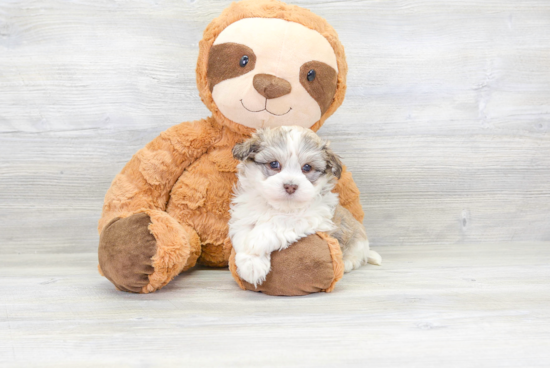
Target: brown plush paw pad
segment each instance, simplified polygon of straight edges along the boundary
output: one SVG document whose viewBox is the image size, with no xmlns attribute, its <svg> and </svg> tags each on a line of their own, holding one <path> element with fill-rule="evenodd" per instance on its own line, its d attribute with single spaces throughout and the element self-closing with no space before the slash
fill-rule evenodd
<svg viewBox="0 0 550 368">
<path fill-rule="evenodd" d="M 243 284 L 247 290 L 260 291 L 269 295 L 281 295 L 292 296 L 305 295 L 318 292 L 323 291 L 330 287 L 335 277 L 334 272 L 333 262 L 327 242 L 315 234 L 313 234 L 296 242 L 284 250 L 271 253 L 271 270 L 267 276 L 266 280 L 255 288 L 253 285 L 243 281 Z"/>
<path fill-rule="evenodd" d="M 101 232 L 98 255 L 100 267 L 103 273 L 119 290 L 139 293 L 143 287 L 149 283 L 148 276 L 154 272 L 153 263 L 151 259 L 156 253 L 156 241 L 153 235 L 149 232 L 148 227 L 151 222 L 150 217 L 144 213 L 140 213 L 124 218 L 114 218 Z"/>
</svg>

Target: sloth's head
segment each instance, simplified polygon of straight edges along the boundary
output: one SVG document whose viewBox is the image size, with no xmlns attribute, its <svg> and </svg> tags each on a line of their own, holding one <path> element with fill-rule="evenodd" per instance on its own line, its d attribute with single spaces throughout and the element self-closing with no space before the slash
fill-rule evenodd
<svg viewBox="0 0 550 368">
<path fill-rule="evenodd" d="M 322 18 L 305 9 L 290 5 L 274 0 L 246 0 L 233 4 L 208 26 L 201 42 L 197 73 L 198 86 L 203 100 L 216 117 L 231 128 L 241 131 L 252 131 L 259 128 L 295 125 L 316 130 L 323 124 L 324 120 L 334 112 L 342 102 L 345 94 L 345 79 L 347 68 L 343 49 L 333 28 Z"/>
</svg>

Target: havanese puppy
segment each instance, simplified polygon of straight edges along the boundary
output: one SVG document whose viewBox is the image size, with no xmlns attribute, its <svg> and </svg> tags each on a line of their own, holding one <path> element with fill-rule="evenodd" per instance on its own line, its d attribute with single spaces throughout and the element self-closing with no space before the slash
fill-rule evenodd
<svg viewBox="0 0 550 368">
<path fill-rule="evenodd" d="M 342 250 L 346 273 L 367 263 L 381 265 L 381 258 L 379 254 L 369 249 L 369 244 L 364 227 L 352 216 L 350 212 L 339 204 L 338 194 L 331 192 L 342 172 L 342 164 L 339 158 L 329 147 L 329 143 L 323 140 L 311 130 L 295 126 L 285 127 L 260 129 L 248 140 L 235 146 L 233 150 L 233 156 L 241 161 L 238 166 L 238 180 L 231 206 L 231 218 L 229 222 L 229 234 L 236 253 L 235 261 L 240 277 L 255 286 L 263 282 L 270 270 L 270 256 L 273 251 L 282 250 L 303 237 L 319 232 L 326 232 L 338 240 Z"/>
</svg>

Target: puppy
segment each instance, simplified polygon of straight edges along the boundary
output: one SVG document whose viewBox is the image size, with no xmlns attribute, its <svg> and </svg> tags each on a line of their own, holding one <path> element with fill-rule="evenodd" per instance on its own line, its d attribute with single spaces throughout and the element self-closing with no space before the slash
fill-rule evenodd
<svg viewBox="0 0 550 368">
<path fill-rule="evenodd" d="M 369 250 L 369 244 L 364 227 L 352 216 L 350 212 L 339 204 L 338 194 L 331 192 L 342 172 L 342 163 L 329 147 L 329 143 L 321 139 L 311 130 L 296 126 L 285 126 L 271 129 L 260 129 L 248 140 L 234 147 L 232 156 L 241 161 L 238 166 L 238 182 L 235 189 L 230 212 L 229 233 L 236 255 L 235 261 L 241 278 L 256 286 L 264 281 L 270 270 L 270 256 L 273 251 L 285 249 L 291 244 L 304 237 L 317 232 L 326 232 L 338 240 L 342 250 L 346 273 L 368 262 L 377 265 L 381 265 L 381 257 L 375 252 Z"/>
</svg>

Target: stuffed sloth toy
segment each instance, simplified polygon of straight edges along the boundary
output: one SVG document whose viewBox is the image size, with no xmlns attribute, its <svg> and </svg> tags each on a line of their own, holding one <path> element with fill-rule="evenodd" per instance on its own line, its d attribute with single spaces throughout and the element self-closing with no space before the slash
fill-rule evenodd
<svg viewBox="0 0 550 368">
<path fill-rule="evenodd" d="M 232 189 L 237 180 L 237 162 L 232 155 L 233 146 L 249 137 L 259 127 L 297 125 L 317 131 L 328 117 L 341 105 L 345 95 L 347 66 L 343 48 L 333 28 L 322 18 L 305 9 L 273 0 L 245 0 L 232 4 L 207 26 L 201 41 L 197 67 L 197 83 L 201 98 L 213 116 L 198 121 L 182 123 L 165 131 L 135 154 L 113 181 L 106 195 L 99 225 L 99 271 L 120 290 L 139 293 L 148 293 L 162 288 L 177 275 L 197 264 L 215 267 L 229 267 L 240 287 L 273 295 L 301 295 L 322 291 L 331 291 L 343 273 L 342 255 L 337 241 L 323 233 L 313 234 L 296 242 L 286 249 L 272 254 L 271 270 L 262 284 L 255 287 L 239 279 L 228 234 L 229 211 Z M 336 188 L 341 205 L 349 210 L 358 221 L 363 221 L 363 212 L 359 200 L 359 192 L 349 172 L 344 168 Z"/>
</svg>

